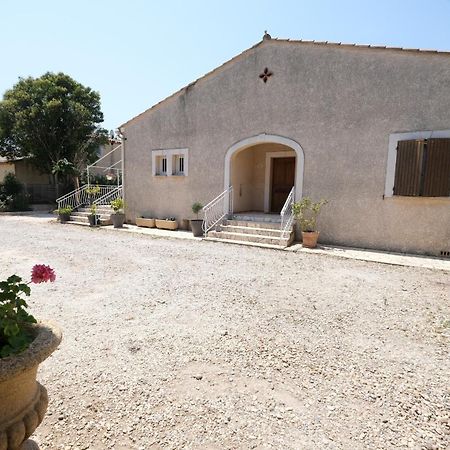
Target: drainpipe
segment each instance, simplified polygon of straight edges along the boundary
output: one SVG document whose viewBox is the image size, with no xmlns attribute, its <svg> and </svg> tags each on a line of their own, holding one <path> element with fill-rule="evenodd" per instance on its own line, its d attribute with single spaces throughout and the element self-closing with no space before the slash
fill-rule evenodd
<svg viewBox="0 0 450 450">
<path fill-rule="evenodd" d="M 125 163 L 125 159 L 124 161 L 125 155 L 125 146 L 126 138 L 124 134 L 124 130 L 122 128 L 118 128 L 119 134 L 121 138 L 122 142 L 121 149 L 121 166 L 122 186 L 122 197 L 125 203 L 125 169 L 124 171 Z"/>
</svg>

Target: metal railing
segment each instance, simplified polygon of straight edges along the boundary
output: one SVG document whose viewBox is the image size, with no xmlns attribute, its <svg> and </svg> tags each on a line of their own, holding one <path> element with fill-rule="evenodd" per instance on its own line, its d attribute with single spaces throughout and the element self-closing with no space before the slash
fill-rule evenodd
<svg viewBox="0 0 450 450">
<path fill-rule="evenodd" d="M 109 203 L 113 200 L 117 198 L 122 197 L 122 186 L 114 186 L 113 185 L 114 189 L 102 196 L 93 201 L 93 204 L 98 205 L 109 205 Z"/>
<path fill-rule="evenodd" d="M 294 219 L 292 208 L 295 200 L 295 187 L 293 187 L 290 192 L 282 209 L 280 214 L 281 218 L 281 223 L 280 227 L 281 233 L 281 239 L 288 239 L 290 234 L 292 230 L 292 226 Z"/>
<path fill-rule="evenodd" d="M 223 192 L 205 206 L 203 208 L 204 220 L 203 218 L 202 228 L 205 234 L 214 227 L 223 221 L 224 218 L 233 213 L 233 189 L 231 185 L 230 187 Z"/>
<path fill-rule="evenodd" d="M 58 208 L 69 207 L 73 209 L 96 202 L 96 200 L 105 197 L 113 191 L 121 190 L 121 185 L 119 188 L 115 185 L 98 185 L 99 189 L 98 193 L 92 193 L 89 188 L 92 189 L 93 185 L 90 186 L 86 184 L 79 188 L 57 199 Z"/>
</svg>

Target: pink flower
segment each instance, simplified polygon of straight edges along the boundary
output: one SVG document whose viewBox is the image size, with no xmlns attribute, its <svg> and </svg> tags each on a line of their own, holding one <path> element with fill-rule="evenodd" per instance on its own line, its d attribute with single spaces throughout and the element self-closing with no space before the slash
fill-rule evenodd
<svg viewBox="0 0 450 450">
<path fill-rule="evenodd" d="M 50 281 L 50 282 L 54 282 L 56 278 L 56 276 L 54 270 L 49 266 L 41 264 L 36 264 L 32 269 L 31 281 L 34 283 L 40 283 Z"/>
</svg>

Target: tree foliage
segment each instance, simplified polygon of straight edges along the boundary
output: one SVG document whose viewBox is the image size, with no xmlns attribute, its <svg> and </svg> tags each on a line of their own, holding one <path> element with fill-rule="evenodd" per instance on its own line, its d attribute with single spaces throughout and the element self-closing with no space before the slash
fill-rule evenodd
<svg viewBox="0 0 450 450">
<path fill-rule="evenodd" d="M 0 155 L 12 159 L 16 157 L 26 157 L 41 172 L 51 174 L 58 162 L 65 159 L 79 169 L 96 159 L 96 152 L 99 144 L 105 142 L 107 138 L 106 131 L 98 127 L 103 120 L 103 115 L 100 108 L 100 97 L 98 93 L 82 85 L 63 73 L 47 73 L 39 78 L 21 78 L 16 85 L 5 93 L 0 105 Z"/>
</svg>

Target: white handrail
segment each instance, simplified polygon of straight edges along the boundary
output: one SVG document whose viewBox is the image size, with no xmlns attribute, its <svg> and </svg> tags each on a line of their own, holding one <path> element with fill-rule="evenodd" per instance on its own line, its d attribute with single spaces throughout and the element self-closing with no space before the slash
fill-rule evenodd
<svg viewBox="0 0 450 450">
<path fill-rule="evenodd" d="M 122 196 L 122 186 L 116 186 L 114 190 L 112 190 L 109 192 L 93 201 L 93 204 L 97 205 L 101 205 L 110 203 L 110 200 L 112 200 Z"/>
<path fill-rule="evenodd" d="M 73 209 L 77 208 L 84 205 L 88 205 L 92 203 L 97 199 L 103 197 L 112 191 L 117 190 L 119 186 L 115 185 L 98 185 L 99 189 L 97 193 L 93 193 L 88 189 L 93 187 L 86 184 L 79 188 L 69 193 L 64 196 L 57 199 L 58 208 L 69 207 Z"/>
<path fill-rule="evenodd" d="M 202 228 L 205 234 L 215 226 L 222 222 L 224 218 L 233 213 L 233 187 L 231 186 L 220 194 L 206 205 L 203 208 L 204 220 L 203 218 Z"/>
<path fill-rule="evenodd" d="M 292 226 L 294 218 L 292 207 L 294 203 L 295 197 L 295 187 L 293 187 L 290 192 L 280 213 L 281 219 L 281 223 L 280 227 L 281 235 L 282 239 L 287 239 L 291 231 Z"/>
</svg>

